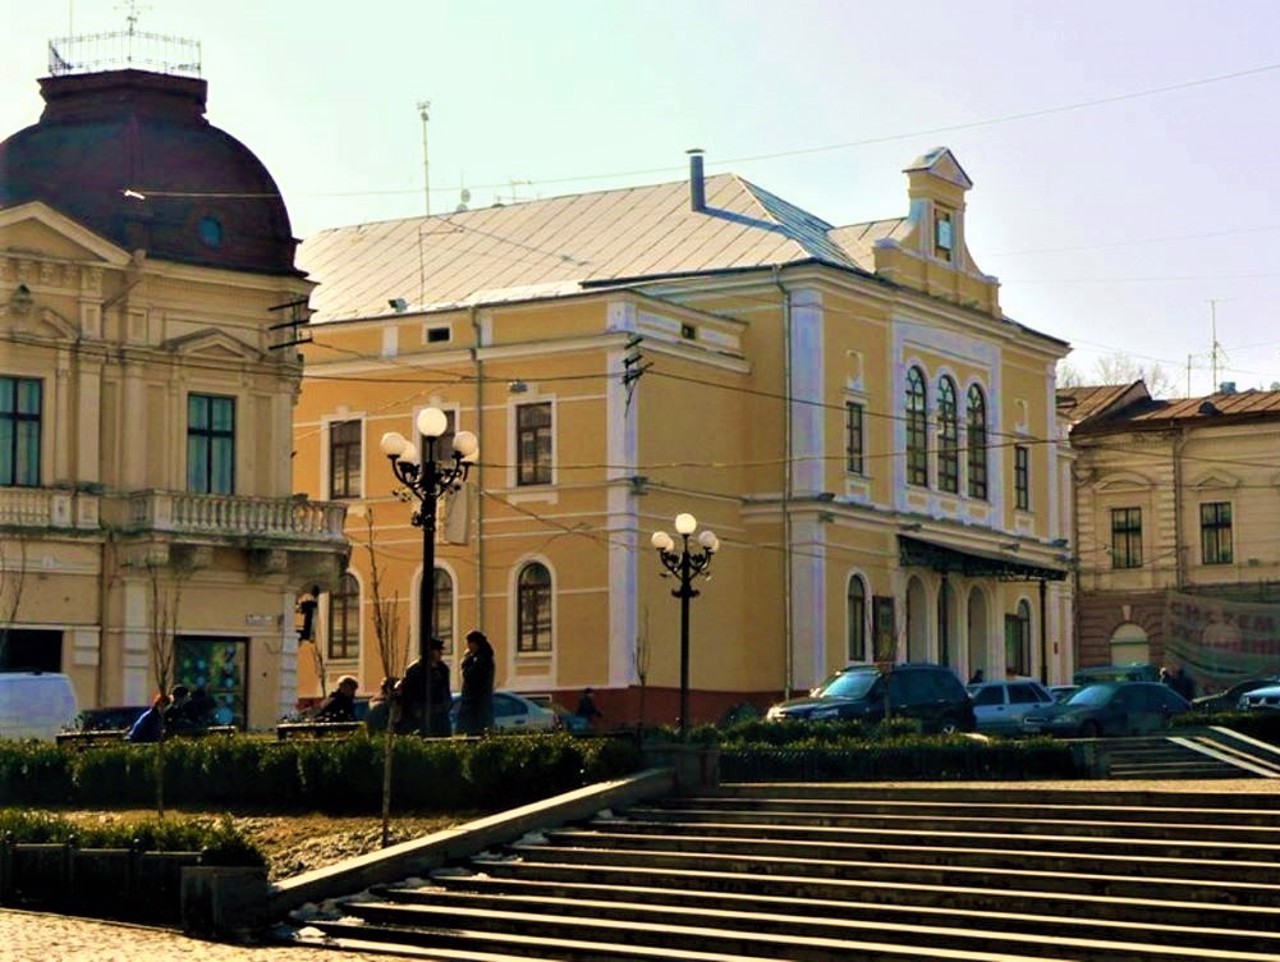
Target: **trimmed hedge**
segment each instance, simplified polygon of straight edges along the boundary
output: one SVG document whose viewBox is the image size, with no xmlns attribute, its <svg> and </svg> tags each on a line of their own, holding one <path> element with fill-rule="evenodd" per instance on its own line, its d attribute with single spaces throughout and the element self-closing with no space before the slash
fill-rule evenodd
<svg viewBox="0 0 1280 962">
<path fill-rule="evenodd" d="M 15 843 L 41 843 L 74 844 L 81 849 L 132 848 L 142 852 L 202 852 L 204 865 L 243 866 L 260 867 L 266 865 L 266 859 L 261 850 L 227 818 L 150 818 L 129 824 L 111 823 L 88 824 L 75 822 L 51 813 L 9 808 L 0 810 L 0 837 Z"/>
<path fill-rule="evenodd" d="M 242 736 L 170 741 L 163 743 L 166 804 L 315 810 L 332 813 L 376 813 L 381 805 L 383 740 L 359 734 L 346 739 L 277 741 Z M 577 739 L 564 733 L 532 736 L 507 735 L 476 740 L 425 740 L 401 737 L 394 740 L 392 801 L 398 811 L 495 810 L 522 804 L 639 770 L 642 760 L 638 746 L 626 739 Z M 116 744 L 77 751 L 44 743 L 0 742 L 0 805 L 150 806 L 155 800 L 155 745 Z"/>
</svg>

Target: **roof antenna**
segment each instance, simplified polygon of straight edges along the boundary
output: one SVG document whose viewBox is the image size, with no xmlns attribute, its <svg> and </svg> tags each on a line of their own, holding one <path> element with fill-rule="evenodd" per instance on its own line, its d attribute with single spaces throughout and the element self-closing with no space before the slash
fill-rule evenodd
<svg viewBox="0 0 1280 962">
<path fill-rule="evenodd" d="M 426 216 L 430 217 L 430 199 L 429 176 L 428 145 L 427 132 L 429 117 L 430 100 L 421 100 L 417 105 L 420 115 L 422 127 L 424 185 L 424 199 Z"/>
</svg>

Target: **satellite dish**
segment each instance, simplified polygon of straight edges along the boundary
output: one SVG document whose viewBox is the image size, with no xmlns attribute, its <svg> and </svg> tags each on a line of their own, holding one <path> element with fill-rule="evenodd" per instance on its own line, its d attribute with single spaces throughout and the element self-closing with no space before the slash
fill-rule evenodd
<svg viewBox="0 0 1280 962">
<path fill-rule="evenodd" d="M 471 198 L 471 192 L 465 187 L 461 189 L 460 198 L 462 204 L 466 204 L 470 202 Z"/>
</svg>

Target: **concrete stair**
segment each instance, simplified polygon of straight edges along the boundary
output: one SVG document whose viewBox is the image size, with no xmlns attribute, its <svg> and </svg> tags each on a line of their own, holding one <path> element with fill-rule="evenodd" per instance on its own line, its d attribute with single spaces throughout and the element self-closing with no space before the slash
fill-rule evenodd
<svg viewBox="0 0 1280 962">
<path fill-rule="evenodd" d="M 1280 753 L 1273 747 L 1223 728 L 1186 729 L 1177 735 L 1165 734 L 1140 737 L 1099 739 L 1094 741 L 1094 749 L 1108 777 L 1115 779 L 1171 780 L 1261 777 L 1280 778 Z"/>
<path fill-rule="evenodd" d="M 439 960 L 609 962 L 644 959 L 797 962 L 880 960 L 1175 962 L 1280 959 L 1280 814 L 1269 794 L 951 788 L 789 784 L 726 786 L 711 795 L 666 798 L 601 812 L 587 821 L 534 834 L 418 880 L 377 887 L 343 904 L 341 917 L 306 920 L 330 947 Z"/>
</svg>

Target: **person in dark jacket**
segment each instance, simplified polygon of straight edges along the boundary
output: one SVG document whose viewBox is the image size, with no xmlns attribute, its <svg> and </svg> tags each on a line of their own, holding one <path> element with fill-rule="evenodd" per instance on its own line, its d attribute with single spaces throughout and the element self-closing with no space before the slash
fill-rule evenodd
<svg viewBox="0 0 1280 962">
<path fill-rule="evenodd" d="M 494 723 L 493 693 L 495 676 L 495 661 L 492 647 L 484 634 L 476 629 L 466 635 L 467 652 L 461 663 L 462 684 L 456 729 L 459 734 L 480 734 L 492 728 Z"/>
<path fill-rule="evenodd" d="M 350 675 L 345 675 L 339 678 L 337 688 L 324 702 L 316 715 L 316 720 L 323 722 L 350 722 L 355 720 L 355 704 L 354 697 L 358 687 L 358 679 Z"/>
<path fill-rule="evenodd" d="M 130 729 L 126 737 L 128 741 L 138 743 L 151 743 L 160 741 L 164 733 L 164 711 L 170 700 L 163 694 L 157 694 L 150 707 L 139 716 Z"/>
<path fill-rule="evenodd" d="M 423 732 L 424 713 L 426 717 L 426 735 L 436 737 L 449 737 L 452 733 L 451 715 L 452 699 L 448 664 L 443 661 L 444 641 L 433 637 L 429 642 L 428 652 L 429 658 L 428 667 L 424 670 L 419 659 L 408 667 L 404 678 L 397 687 L 401 708 L 401 718 L 397 731 L 401 733 Z"/>
<path fill-rule="evenodd" d="M 578 702 L 575 714 L 585 720 L 585 724 L 589 727 L 594 725 L 596 719 L 603 717 L 603 714 L 595 703 L 593 689 L 587 686 L 583 690 Z"/>
</svg>

